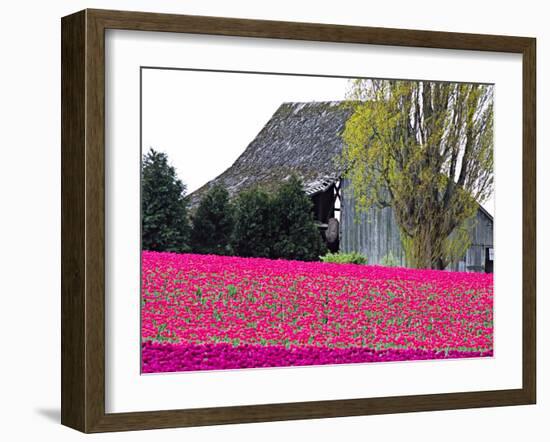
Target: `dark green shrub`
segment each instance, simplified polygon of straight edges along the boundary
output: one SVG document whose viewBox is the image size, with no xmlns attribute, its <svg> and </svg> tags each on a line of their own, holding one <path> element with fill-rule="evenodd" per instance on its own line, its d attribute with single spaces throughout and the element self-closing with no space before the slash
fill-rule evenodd
<svg viewBox="0 0 550 442">
<path fill-rule="evenodd" d="M 203 254 L 231 255 L 233 252 L 231 242 L 234 218 L 233 213 L 233 208 L 229 200 L 229 195 L 226 189 L 222 185 L 218 184 L 210 188 L 200 202 L 198 207 L 193 217 L 193 223 L 191 233 L 191 246 L 193 252 Z"/>
<path fill-rule="evenodd" d="M 174 167 L 169 165 L 167 154 L 150 149 L 142 158 L 141 197 L 142 231 L 142 249 L 158 251 L 183 252 L 189 251 L 189 237 L 190 229 L 185 198 L 186 187 L 177 176 Z"/>
<path fill-rule="evenodd" d="M 270 257 L 310 261 L 318 260 L 320 255 L 326 253 L 326 247 L 313 218 L 311 199 L 303 191 L 302 183 L 297 177 L 293 176 L 280 186 L 273 199 L 273 215 L 275 220 L 274 233 L 274 242 Z"/>
<path fill-rule="evenodd" d="M 268 194 L 260 189 L 254 188 L 243 192 L 235 199 L 235 223 L 232 243 L 235 254 L 239 256 L 250 257 L 271 257 L 274 238 L 274 229 L 276 222 L 272 212 L 272 203 Z"/>
<path fill-rule="evenodd" d="M 329 253 L 321 257 L 321 262 L 332 263 L 338 263 L 361 264 L 367 264 L 367 257 L 356 252 L 349 253 Z"/>
</svg>

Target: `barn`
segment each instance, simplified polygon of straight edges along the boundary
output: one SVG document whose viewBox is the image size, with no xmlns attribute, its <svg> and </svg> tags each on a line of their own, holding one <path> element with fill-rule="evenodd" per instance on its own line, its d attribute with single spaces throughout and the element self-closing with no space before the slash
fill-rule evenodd
<svg viewBox="0 0 550 442">
<path fill-rule="evenodd" d="M 339 161 L 343 146 L 341 134 L 351 111 L 339 102 L 308 102 L 304 103 L 283 103 L 231 167 L 189 196 L 190 206 L 196 206 L 209 187 L 216 183 L 223 183 L 231 196 L 254 186 L 260 186 L 269 191 L 294 174 L 301 178 L 306 193 L 312 198 L 315 218 L 324 237 L 329 240 L 329 248 L 334 251 L 357 252 L 367 256 L 369 264 L 378 264 L 390 255 L 401 264 L 406 265 L 398 226 L 391 208 L 372 208 L 366 213 L 356 213 L 355 203 L 348 180 L 343 178 L 344 170 Z M 463 259 L 448 269 L 462 271 L 493 272 L 493 217 L 480 205 L 471 228 L 471 245 Z"/>
</svg>

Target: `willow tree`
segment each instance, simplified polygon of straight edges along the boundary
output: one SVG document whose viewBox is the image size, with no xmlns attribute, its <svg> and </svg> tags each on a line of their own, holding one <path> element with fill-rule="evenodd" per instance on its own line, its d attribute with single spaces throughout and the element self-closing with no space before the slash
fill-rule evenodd
<svg viewBox="0 0 550 442">
<path fill-rule="evenodd" d="M 400 229 L 407 262 L 412 267 L 441 269 L 464 254 L 470 243 L 468 228 L 477 211 L 478 203 L 483 203 L 491 195 L 493 187 L 493 87 L 488 85 L 384 80 L 353 80 L 351 84 L 347 103 L 353 109 L 343 132 L 344 147 L 343 158 L 347 176 L 350 180 L 359 211 L 366 211 L 372 207 L 392 207 Z"/>
</svg>

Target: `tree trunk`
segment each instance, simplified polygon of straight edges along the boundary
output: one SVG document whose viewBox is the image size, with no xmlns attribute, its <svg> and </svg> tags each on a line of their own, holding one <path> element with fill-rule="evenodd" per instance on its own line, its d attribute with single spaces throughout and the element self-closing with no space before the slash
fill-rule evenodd
<svg viewBox="0 0 550 442">
<path fill-rule="evenodd" d="M 414 268 L 425 269 L 432 269 L 443 270 L 446 266 L 443 254 L 443 242 L 440 238 L 441 234 L 427 225 L 425 228 L 419 229 L 414 236 L 404 236 L 403 241 L 403 246 L 405 250 L 407 265 Z"/>
<path fill-rule="evenodd" d="M 445 265 L 444 260 L 441 258 L 439 258 L 436 263 L 436 264 L 433 268 L 433 269 L 440 270 L 444 270 L 446 266 Z"/>
</svg>

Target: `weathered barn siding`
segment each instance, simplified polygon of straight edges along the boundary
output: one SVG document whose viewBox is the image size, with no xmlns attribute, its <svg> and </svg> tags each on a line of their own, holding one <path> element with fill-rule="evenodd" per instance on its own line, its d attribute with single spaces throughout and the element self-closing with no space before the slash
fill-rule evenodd
<svg viewBox="0 0 550 442">
<path fill-rule="evenodd" d="M 343 179 L 341 186 L 342 190 L 341 195 L 342 199 L 341 222 L 341 251 L 346 252 L 358 252 L 367 257 L 369 264 L 378 264 L 391 252 L 394 258 L 398 260 L 401 265 L 405 266 L 405 259 L 400 237 L 400 233 L 392 208 L 385 208 L 381 209 L 373 208 L 366 212 L 357 212 L 351 190 L 349 180 Z"/>
<path fill-rule="evenodd" d="M 492 218 L 487 212 L 480 208 L 477 213 L 476 217 L 472 230 L 471 244 L 466 254 L 465 260 L 452 267 L 452 270 L 472 271 L 481 272 L 485 271 L 487 249 L 493 248 L 493 222 Z"/>
<path fill-rule="evenodd" d="M 367 257 L 369 264 L 380 264 L 383 258 L 391 252 L 394 258 L 398 260 L 402 266 L 406 265 L 405 258 L 400 236 L 400 232 L 392 208 L 372 208 L 367 212 L 357 212 L 348 180 L 342 180 L 341 240 L 341 252 L 358 252 Z M 487 212 L 480 208 L 477 213 L 472 229 L 472 240 L 471 245 L 467 251 L 465 259 L 449 267 L 448 270 L 463 271 L 471 271 L 484 272 L 487 249 L 493 247 L 493 220 Z"/>
</svg>

